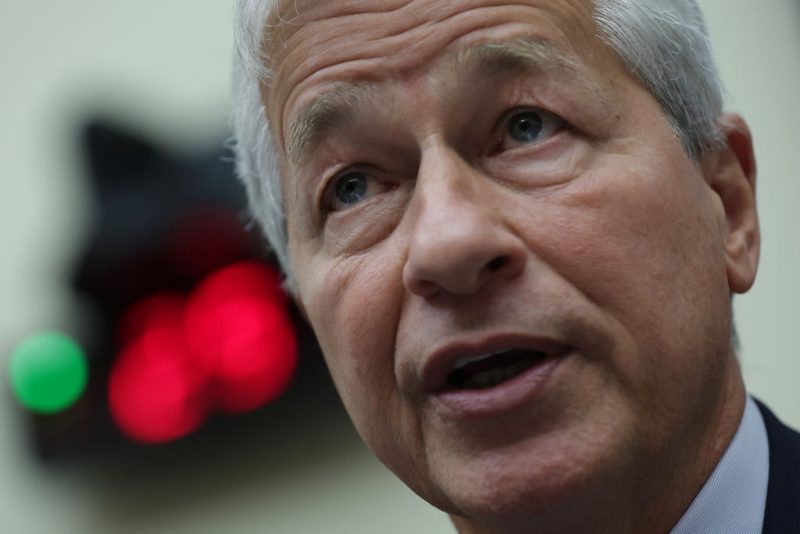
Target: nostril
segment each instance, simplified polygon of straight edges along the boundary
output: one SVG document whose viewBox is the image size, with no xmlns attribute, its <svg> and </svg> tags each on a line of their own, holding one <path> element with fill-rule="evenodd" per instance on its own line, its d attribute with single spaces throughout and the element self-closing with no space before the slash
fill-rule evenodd
<svg viewBox="0 0 800 534">
<path fill-rule="evenodd" d="M 493 272 L 498 270 L 504 266 L 509 260 L 508 256 L 502 255 L 503 256 L 498 256 L 489 262 L 488 262 L 486 266 L 488 270 Z"/>
</svg>

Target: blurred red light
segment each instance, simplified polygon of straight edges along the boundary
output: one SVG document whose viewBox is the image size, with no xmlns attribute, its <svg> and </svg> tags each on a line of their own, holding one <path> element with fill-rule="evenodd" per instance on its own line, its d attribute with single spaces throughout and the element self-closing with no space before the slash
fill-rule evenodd
<svg viewBox="0 0 800 534">
<path fill-rule="evenodd" d="M 124 345 L 111 373 L 109 384 L 109 403 L 112 415 L 121 430 L 132 439 L 144 443 L 162 443 L 176 439 L 191 432 L 203 422 L 212 407 L 230 413 L 240 413 L 258 408 L 276 399 L 291 383 L 297 364 L 297 344 L 294 329 L 286 309 L 286 298 L 281 289 L 279 275 L 273 270 L 256 262 L 244 262 L 221 269 L 204 280 L 187 301 L 180 295 L 166 294 L 156 295 L 133 305 L 120 322 L 120 339 Z"/>
<path fill-rule="evenodd" d="M 125 348 L 112 369 L 109 384 L 109 404 L 112 416 L 119 427 L 129 438 L 139 442 L 153 444 L 171 441 L 189 433 L 199 426 L 205 418 L 210 400 L 206 389 L 207 379 L 192 363 L 184 342 L 180 329 L 157 326 L 148 330 Z"/>
<path fill-rule="evenodd" d="M 285 306 L 287 302 L 286 296 L 281 286 L 280 277 L 276 271 L 262 263 L 251 261 L 237 263 L 224 267 L 205 278 L 195 290 L 192 296 L 193 301 L 204 300 L 203 306 L 212 306 L 216 303 L 230 300 L 238 296 L 248 296 L 257 297 L 277 302 Z"/>
<path fill-rule="evenodd" d="M 296 369 L 297 349 L 295 332 L 285 309 L 285 298 L 281 292 L 277 273 L 255 262 L 235 265 L 214 274 L 201 284 L 188 302 L 185 320 L 185 334 L 187 343 L 198 362 L 212 378 L 219 409 L 231 413 L 245 412 L 267 404 L 279 396 L 289 385 Z"/>
</svg>

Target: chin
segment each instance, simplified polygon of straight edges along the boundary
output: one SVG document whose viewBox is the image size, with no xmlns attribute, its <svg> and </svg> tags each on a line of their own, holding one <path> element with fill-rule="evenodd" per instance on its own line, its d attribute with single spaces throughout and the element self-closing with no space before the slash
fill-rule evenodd
<svg viewBox="0 0 800 534">
<path fill-rule="evenodd" d="M 445 461 L 446 454 L 433 455 L 435 469 L 433 478 L 437 491 L 422 494 L 423 498 L 452 515 L 458 527 L 460 517 L 468 521 L 475 521 L 503 532 L 530 532 L 531 524 L 551 523 L 556 526 L 567 526 L 577 517 L 591 517 L 602 511 L 615 508 L 612 504 L 635 485 L 635 481 L 624 479 L 625 473 L 634 474 L 632 459 L 637 456 L 631 446 L 632 441 L 626 437 L 624 421 L 618 415 L 611 419 L 585 411 L 586 417 L 573 421 L 574 426 L 565 426 L 536 434 L 506 445 L 480 451 L 458 452 Z M 441 495 L 446 496 L 444 501 L 437 498 Z"/>
</svg>

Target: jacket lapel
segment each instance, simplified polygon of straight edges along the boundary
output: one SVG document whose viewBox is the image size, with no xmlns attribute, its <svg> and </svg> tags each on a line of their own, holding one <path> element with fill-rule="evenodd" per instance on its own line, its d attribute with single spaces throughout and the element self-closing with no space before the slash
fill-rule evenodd
<svg viewBox="0 0 800 534">
<path fill-rule="evenodd" d="M 756 400 L 765 424 L 769 445 L 769 477 L 763 529 L 763 534 L 777 534 L 800 533 L 800 434 L 782 424 L 764 404 Z"/>
</svg>

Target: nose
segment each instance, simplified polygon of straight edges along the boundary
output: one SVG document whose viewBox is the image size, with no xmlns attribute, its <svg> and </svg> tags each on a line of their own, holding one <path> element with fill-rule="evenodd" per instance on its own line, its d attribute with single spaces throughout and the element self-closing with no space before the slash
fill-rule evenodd
<svg viewBox="0 0 800 534">
<path fill-rule="evenodd" d="M 411 293 L 428 298 L 443 292 L 456 295 L 472 295 L 487 285 L 516 277 L 524 271 L 526 260 L 526 248 L 523 242 L 509 227 L 493 188 L 501 187 L 470 167 L 454 155 L 439 154 L 434 158 L 422 161 L 413 200 L 418 207 L 403 273 L 404 284 Z"/>
</svg>

